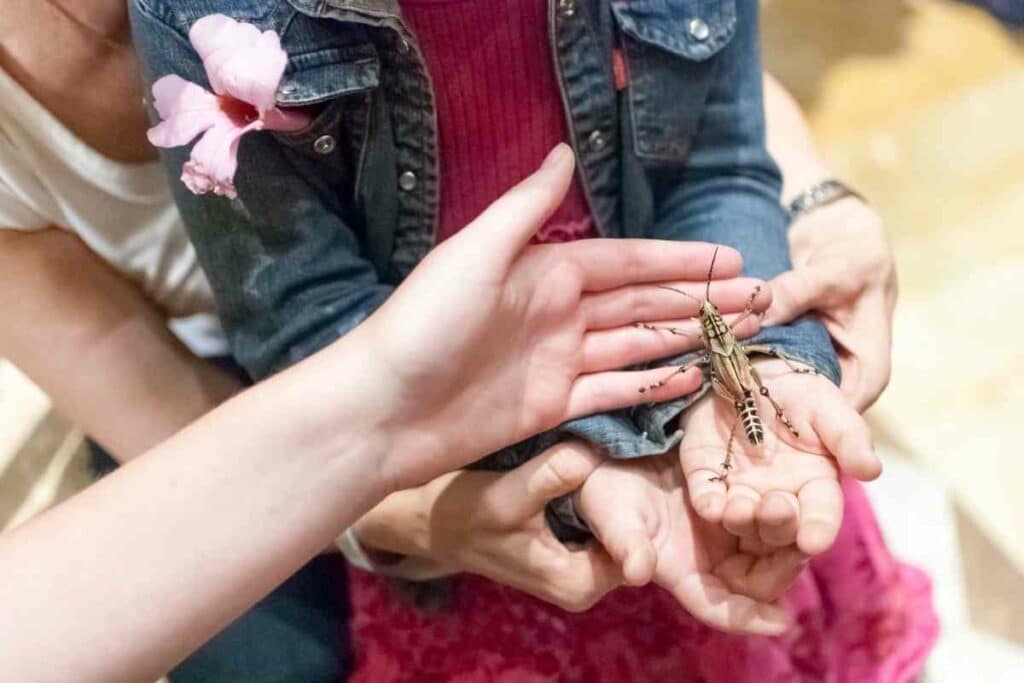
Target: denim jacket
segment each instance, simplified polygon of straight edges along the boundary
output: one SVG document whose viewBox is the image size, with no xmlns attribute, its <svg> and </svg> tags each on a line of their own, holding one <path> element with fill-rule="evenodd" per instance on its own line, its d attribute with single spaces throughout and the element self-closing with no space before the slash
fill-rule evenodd
<svg viewBox="0 0 1024 683">
<path fill-rule="evenodd" d="M 314 121 L 303 132 L 250 134 L 240 142 L 236 200 L 192 195 L 175 180 L 175 196 L 201 262 L 212 283 L 222 318 L 238 361 L 258 380 L 315 352 L 364 321 L 434 245 L 440 197 L 435 97 L 417 40 L 402 19 L 398 0 L 131 0 L 132 24 L 150 82 L 169 73 L 207 86 L 202 64 L 186 38 L 191 25 L 206 14 L 223 13 L 279 34 L 290 59 L 278 94 L 281 105 L 322 105 Z M 713 241 L 741 250 L 747 275 L 768 279 L 789 268 L 786 213 L 779 204 L 780 173 L 765 149 L 756 0 L 549 0 L 549 37 L 579 175 L 598 232 L 604 236 Z M 682 438 L 673 421 L 688 402 L 678 402 L 593 416 L 564 425 L 561 430 L 598 443 L 618 458 L 664 453 Z M 838 381 L 838 364 L 827 334 L 818 321 L 808 319 L 762 331 L 759 338 Z M 163 153 L 172 178 L 177 178 L 189 150 L 173 149 Z M 626 63 L 629 84 L 617 89 L 612 67 L 616 52 Z M 532 451 L 558 436 L 550 433 L 521 446 Z"/>
</svg>

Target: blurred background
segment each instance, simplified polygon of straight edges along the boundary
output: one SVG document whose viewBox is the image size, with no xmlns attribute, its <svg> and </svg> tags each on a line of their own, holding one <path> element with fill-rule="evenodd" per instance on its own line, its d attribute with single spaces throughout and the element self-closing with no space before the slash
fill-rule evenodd
<svg viewBox="0 0 1024 683">
<path fill-rule="evenodd" d="M 1024 300 L 1024 30 L 1010 27 L 1024 21 L 1024 0 L 989 0 L 1002 22 L 980 6 L 949 0 L 763 0 L 765 67 L 797 97 L 836 176 L 862 191 L 885 218 L 898 266 L 901 290 L 896 322 L 893 383 L 870 415 L 888 473 L 870 488 L 885 532 L 896 553 L 931 571 L 945 634 L 928 673 L 929 680 L 967 681 L 1024 680 L 1024 451 L 1024 420 L 1015 411 L 1024 409 L 1024 359 L 1019 338 L 1024 329 L 1019 307 Z M 0 527 L 13 526 L 89 483 L 81 432 L 50 409 L 50 401 L 10 364 L 0 359 Z"/>
<path fill-rule="evenodd" d="M 1010 26 L 1024 21 L 1024 1 L 988 1 L 1006 23 L 973 4 L 935 0 L 765 0 L 762 14 L 765 66 L 799 101 L 833 172 L 863 192 L 884 217 L 899 271 L 900 297 L 896 316 L 893 383 L 869 414 L 888 472 L 870 489 L 884 529 L 896 553 L 926 566 L 932 573 L 945 635 L 928 676 L 937 680 L 1024 680 L 1024 471 L 1023 418 L 1016 412 L 1024 406 L 1024 360 L 1020 340 L 1024 294 L 1024 30 Z"/>
</svg>

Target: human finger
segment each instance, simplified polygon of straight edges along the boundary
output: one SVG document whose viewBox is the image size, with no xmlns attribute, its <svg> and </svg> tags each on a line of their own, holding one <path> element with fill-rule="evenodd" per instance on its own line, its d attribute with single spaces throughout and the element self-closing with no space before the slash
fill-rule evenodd
<svg viewBox="0 0 1024 683">
<path fill-rule="evenodd" d="M 576 265 L 583 277 L 584 291 L 602 291 L 639 283 L 657 283 L 675 280 L 690 281 L 707 281 L 712 258 L 715 267 L 711 272 L 711 280 L 737 277 L 742 271 L 742 256 L 735 249 L 711 243 L 640 239 L 605 239 L 584 240 L 545 247 L 560 250 L 560 257 Z"/>
<path fill-rule="evenodd" d="M 655 368 L 646 370 L 628 371 L 609 371 L 580 375 L 573 384 L 568 400 L 564 420 L 650 402 L 663 402 L 672 400 L 696 391 L 701 385 L 703 376 L 698 367 L 682 373 L 674 372 L 672 368 Z"/>
<path fill-rule="evenodd" d="M 797 494 L 800 505 L 800 526 L 797 535 L 797 547 L 803 552 L 809 555 L 820 554 L 832 546 L 839 532 L 843 515 L 843 496 L 839 481 L 830 478 L 813 480 L 805 484 Z"/>
<path fill-rule="evenodd" d="M 743 537 L 757 536 L 756 514 L 761 497 L 757 491 L 749 487 L 737 484 L 728 487 L 722 521 L 724 527 L 733 535 Z"/>
<path fill-rule="evenodd" d="M 595 330 L 614 328 L 640 322 L 652 323 L 657 321 L 692 318 L 699 315 L 701 302 L 705 296 L 705 281 L 668 281 L 659 283 L 629 285 L 605 291 L 585 294 L 581 301 L 581 305 L 588 329 Z M 714 282 L 711 291 L 711 300 L 723 314 L 742 313 L 750 302 L 753 311 L 758 313 L 767 309 L 772 299 L 771 289 L 761 280 L 750 278 L 737 278 Z M 752 300 L 750 295 L 757 293 Z"/>
<path fill-rule="evenodd" d="M 708 574 L 694 574 L 685 575 L 671 591 L 676 598 L 693 616 L 709 626 L 734 633 L 754 635 L 777 635 L 785 631 L 789 624 L 789 614 L 779 606 L 768 604 L 734 592 L 718 577 Z"/>
<path fill-rule="evenodd" d="M 772 490 L 763 495 L 756 513 L 758 533 L 762 541 L 772 547 L 785 547 L 795 543 L 800 521 L 799 511 L 800 507 L 797 497 L 791 492 L 778 490 Z"/>
</svg>

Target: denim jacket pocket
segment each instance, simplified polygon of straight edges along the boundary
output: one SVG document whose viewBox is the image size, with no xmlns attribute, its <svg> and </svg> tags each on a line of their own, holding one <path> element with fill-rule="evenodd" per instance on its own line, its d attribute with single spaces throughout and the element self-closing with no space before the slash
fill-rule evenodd
<svg viewBox="0 0 1024 683">
<path fill-rule="evenodd" d="M 280 106 L 312 108 L 317 111 L 310 123 L 302 129 L 294 132 L 275 132 L 275 137 L 287 150 L 288 155 L 306 165 L 312 173 L 305 173 L 314 183 L 328 189 L 328 196 L 341 192 L 343 196 L 351 196 L 354 191 L 356 168 L 365 142 L 368 94 L 379 86 L 380 64 L 375 48 L 368 44 L 331 47 L 290 56 L 278 93 L 277 101 Z"/>
<path fill-rule="evenodd" d="M 716 56 L 728 45 L 736 31 L 736 0 L 615 0 L 612 5 L 628 70 L 628 94 L 635 152 L 643 161 L 658 163 L 680 163 L 685 161 L 700 121 L 711 85 L 715 76 Z"/>
</svg>

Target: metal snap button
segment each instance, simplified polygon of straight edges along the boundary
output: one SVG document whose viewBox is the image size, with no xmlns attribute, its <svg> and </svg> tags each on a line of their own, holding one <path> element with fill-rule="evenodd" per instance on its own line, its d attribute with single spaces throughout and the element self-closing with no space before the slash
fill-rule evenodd
<svg viewBox="0 0 1024 683">
<path fill-rule="evenodd" d="M 698 41 L 704 41 L 710 36 L 710 30 L 708 24 L 700 18 L 695 18 L 690 21 L 688 27 L 688 31 L 692 38 Z"/>
<path fill-rule="evenodd" d="M 588 142 L 591 148 L 596 151 L 599 151 L 605 148 L 607 144 L 607 139 L 600 130 L 594 130 L 588 137 Z"/>
<path fill-rule="evenodd" d="M 281 84 L 281 86 L 279 89 L 279 93 L 283 95 L 289 95 L 294 93 L 298 89 L 295 85 L 291 83 Z"/>
<path fill-rule="evenodd" d="M 412 191 L 416 187 L 418 179 L 414 173 L 410 171 L 406 171 L 401 173 L 398 180 L 399 187 L 404 191 Z"/>
<path fill-rule="evenodd" d="M 406 55 L 410 53 L 411 49 L 411 44 L 404 38 L 400 38 L 398 45 L 398 49 L 401 54 Z"/>
<path fill-rule="evenodd" d="M 563 17 L 572 17 L 576 11 L 576 5 L 575 0 L 559 0 L 557 8 Z"/>
<path fill-rule="evenodd" d="M 326 155 L 332 153 L 336 147 L 336 142 L 334 137 L 329 135 L 322 135 L 315 140 L 313 147 L 316 152 L 322 155 Z"/>
</svg>

